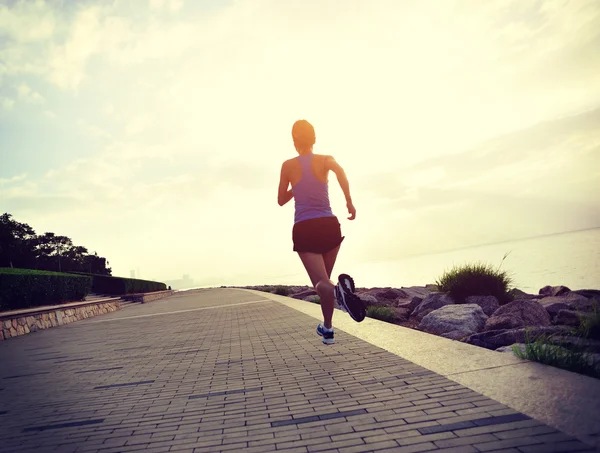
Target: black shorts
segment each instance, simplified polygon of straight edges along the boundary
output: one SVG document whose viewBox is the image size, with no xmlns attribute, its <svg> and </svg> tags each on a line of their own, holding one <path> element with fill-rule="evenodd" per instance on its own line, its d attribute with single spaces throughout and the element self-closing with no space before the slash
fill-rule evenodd
<svg viewBox="0 0 600 453">
<path fill-rule="evenodd" d="M 341 234 L 341 226 L 336 216 L 323 217 L 305 220 L 295 223 L 292 231 L 293 245 L 294 252 L 309 252 L 323 254 L 335 248 L 340 245 L 344 238 Z"/>
</svg>

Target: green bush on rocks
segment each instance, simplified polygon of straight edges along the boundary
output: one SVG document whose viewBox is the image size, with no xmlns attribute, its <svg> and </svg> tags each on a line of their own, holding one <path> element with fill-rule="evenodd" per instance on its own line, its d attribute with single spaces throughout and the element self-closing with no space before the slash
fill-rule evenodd
<svg viewBox="0 0 600 453">
<path fill-rule="evenodd" d="M 508 302 L 513 299 L 508 293 L 508 288 L 512 281 L 506 271 L 494 268 L 490 265 L 482 263 L 476 263 L 457 266 L 446 272 L 436 281 L 439 291 L 447 293 L 458 303 L 462 303 L 470 296 L 494 296 L 502 303 Z"/>
</svg>

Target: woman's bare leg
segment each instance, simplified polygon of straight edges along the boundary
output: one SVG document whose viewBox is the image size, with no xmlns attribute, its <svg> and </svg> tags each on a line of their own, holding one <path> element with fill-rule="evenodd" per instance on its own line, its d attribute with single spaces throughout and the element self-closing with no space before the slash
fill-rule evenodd
<svg viewBox="0 0 600 453">
<path fill-rule="evenodd" d="M 298 252 L 300 257 L 312 283 L 320 298 L 320 302 L 324 319 L 324 327 L 332 329 L 332 319 L 334 308 L 334 284 L 330 279 L 325 264 L 324 256 L 320 254 L 305 252 Z"/>
<path fill-rule="evenodd" d="M 335 264 L 338 254 L 341 245 L 338 245 L 337 247 L 325 253 L 323 256 L 324 261 L 327 275 L 330 280 L 333 268 Z"/>
</svg>

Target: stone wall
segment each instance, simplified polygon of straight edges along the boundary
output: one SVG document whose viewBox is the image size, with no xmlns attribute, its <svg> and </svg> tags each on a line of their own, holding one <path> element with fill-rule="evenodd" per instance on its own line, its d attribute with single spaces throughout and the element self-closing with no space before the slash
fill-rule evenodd
<svg viewBox="0 0 600 453">
<path fill-rule="evenodd" d="M 39 310 L 31 309 L 5 313 L 0 313 L 0 340 L 2 340 L 36 331 L 71 323 L 80 320 L 107 313 L 116 311 L 121 308 L 119 299 L 113 299 L 102 302 L 83 303 L 70 304 L 66 306 L 45 307 Z"/>
<path fill-rule="evenodd" d="M 166 290 L 162 291 L 157 291 L 145 293 L 139 293 L 129 294 L 122 296 L 122 299 L 128 301 L 144 303 L 160 299 L 167 297 L 171 295 L 176 291 L 173 290 Z"/>
</svg>

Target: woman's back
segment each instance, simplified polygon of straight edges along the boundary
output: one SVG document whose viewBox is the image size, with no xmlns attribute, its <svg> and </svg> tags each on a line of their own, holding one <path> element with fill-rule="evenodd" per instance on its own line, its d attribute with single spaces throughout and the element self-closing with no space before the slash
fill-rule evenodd
<svg viewBox="0 0 600 453">
<path fill-rule="evenodd" d="M 328 171 L 325 165 L 325 160 L 326 156 L 307 153 L 289 161 L 289 177 L 295 201 L 295 223 L 308 219 L 333 216 L 330 204 L 328 189 L 328 182 L 327 177 Z"/>
</svg>

